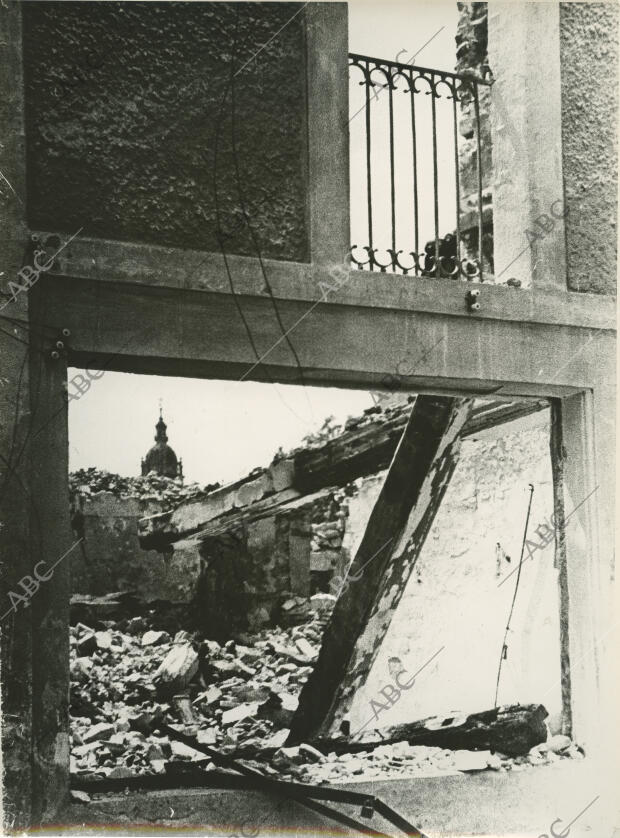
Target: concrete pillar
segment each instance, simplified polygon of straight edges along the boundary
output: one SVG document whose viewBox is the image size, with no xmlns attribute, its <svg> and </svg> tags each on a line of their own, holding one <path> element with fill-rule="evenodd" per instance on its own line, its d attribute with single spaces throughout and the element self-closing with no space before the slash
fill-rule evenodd
<svg viewBox="0 0 620 838">
<path fill-rule="evenodd" d="M 494 228 L 495 276 L 500 284 L 511 278 L 520 279 L 523 287 L 532 286 L 566 290 L 566 272 L 561 131 L 559 3 L 516 2 L 489 4 L 488 31 L 488 49 L 489 63 L 495 79 L 491 96 L 491 127 L 494 174 Z"/>
<path fill-rule="evenodd" d="M 328 3 L 308 3 L 305 8 L 307 49 L 308 142 L 310 243 L 311 261 L 317 265 L 342 265 L 349 252 L 349 214 L 348 51 L 347 4 L 340 2 Z"/>
<path fill-rule="evenodd" d="M 29 538 L 37 500 L 32 495 L 28 478 L 28 439 L 30 384 L 28 360 L 28 331 L 15 321 L 28 322 L 28 295 L 22 292 L 13 300 L 6 294 L 9 280 L 18 282 L 17 273 L 22 266 L 27 237 L 25 214 L 24 126 L 21 39 L 21 3 L 0 3 L 0 187 L 0 252 L 2 256 L 0 283 L 0 412 L 0 618 L 2 714 L 3 809 L 5 828 L 23 829 L 29 825 L 31 804 L 32 688 L 32 612 L 18 603 L 12 611 L 9 592 L 24 595 L 19 583 L 25 574 L 32 574 Z"/>
</svg>

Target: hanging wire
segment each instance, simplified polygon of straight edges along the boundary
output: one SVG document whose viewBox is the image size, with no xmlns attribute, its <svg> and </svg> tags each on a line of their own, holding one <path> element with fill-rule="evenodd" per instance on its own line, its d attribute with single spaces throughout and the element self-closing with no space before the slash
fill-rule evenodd
<svg viewBox="0 0 620 838">
<path fill-rule="evenodd" d="M 517 594 L 519 586 L 525 545 L 529 521 L 534 488 L 533 484 L 529 484 L 530 493 L 524 530 L 522 545 L 515 586 L 512 601 L 504 635 L 500 657 L 497 676 L 494 704 L 495 709 L 498 705 L 497 703 L 501 673 L 503 660 L 507 657 L 507 644 L 506 642 L 514 609 Z"/>
</svg>

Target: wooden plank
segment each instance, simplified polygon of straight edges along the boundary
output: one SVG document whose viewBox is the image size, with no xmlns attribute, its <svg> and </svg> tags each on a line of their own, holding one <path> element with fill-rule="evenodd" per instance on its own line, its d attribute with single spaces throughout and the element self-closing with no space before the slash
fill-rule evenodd
<svg viewBox="0 0 620 838">
<path fill-rule="evenodd" d="M 324 633 L 320 654 L 313 672 L 301 693 L 299 706 L 291 726 L 290 742 L 307 741 L 328 733 L 347 710 L 355 692 L 364 682 L 387 630 L 440 503 L 458 458 L 461 432 L 471 410 L 472 401 L 440 396 L 418 396 L 349 571 L 348 580 L 363 577 L 361 584 L 345 584 Z"/>
</svg>

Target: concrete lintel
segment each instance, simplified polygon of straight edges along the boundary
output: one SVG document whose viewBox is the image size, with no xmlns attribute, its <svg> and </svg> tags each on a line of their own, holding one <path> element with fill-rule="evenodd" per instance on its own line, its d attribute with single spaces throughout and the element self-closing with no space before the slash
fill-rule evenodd
<svg viewBox="0 0 620 838">
<path fill-rule="evenodd" d="M 335 261 L 320 266 L 271 260 L 264 260 L 274 295 L 278 300 L 293 300 L 322 304 L 324 289 L 328 302 L 343 305 L 444 314 L 472 320 L 488 319 L 603 329 L 616 329 L 616 298 L 610 296 L 568 292 L 565 288 L 551 287 L 527 289 L 487 284 L 479 285 L 481 310 L 472 315 L 468 310 L 464 297 L 473 285 L 446 279 L 434 279 L 350 270 L 349 279 L 343 282 L 331 274 L 334 268 L 345 265 L 344 249 Z M 78 237 L 59 255 L 52 275 L 169 289 L 183 289 L 230 295 L 230 285 L 221 254 Z M 256 258 L 229 255 L 228 262 L 236 294 L 267 298 L 263 276 Z M 49 231 L 36 231 L 44 239 L 53 234 Z"/>
<path fill-rule="evenodd" d="M 403 310 L 326 303 L 316 307 L 297 300 L 279 301 L 280 318 L 303 366 L 303 380 L 267 298 L 237 297 L 261 358 L 258 364 L 236 306 L 229 295 L 53 278 L 42 279 L 30 293 L 42 293 L 47 326 L 71 329 L 69 365 L 145 373 L 265 381 L 271 377 L 282 382 L 390 389 L 396 375 L 401 389 L 420 387 L 423 392 L 454 390 L 466 394 L 536 397 L 567 394 L 591 386 L 612 373 L 613 333 L 592 329 L 440 316 Z"/>
</svg>

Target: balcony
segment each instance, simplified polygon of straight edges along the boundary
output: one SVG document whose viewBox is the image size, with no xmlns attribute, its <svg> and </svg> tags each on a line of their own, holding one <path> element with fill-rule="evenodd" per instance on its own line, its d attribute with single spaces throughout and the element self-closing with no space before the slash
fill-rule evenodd
<svg viewBox="0 0 620 838">
<path fill-rule="evenodd" d="M 493 235 L 490 182 L 491 168 L 490 135 L 487 117 L 491 80 L 350 53 L 350 119 L 352 263 L 364 271 L 490 283 L 494 282 Z"/>
</svg>

